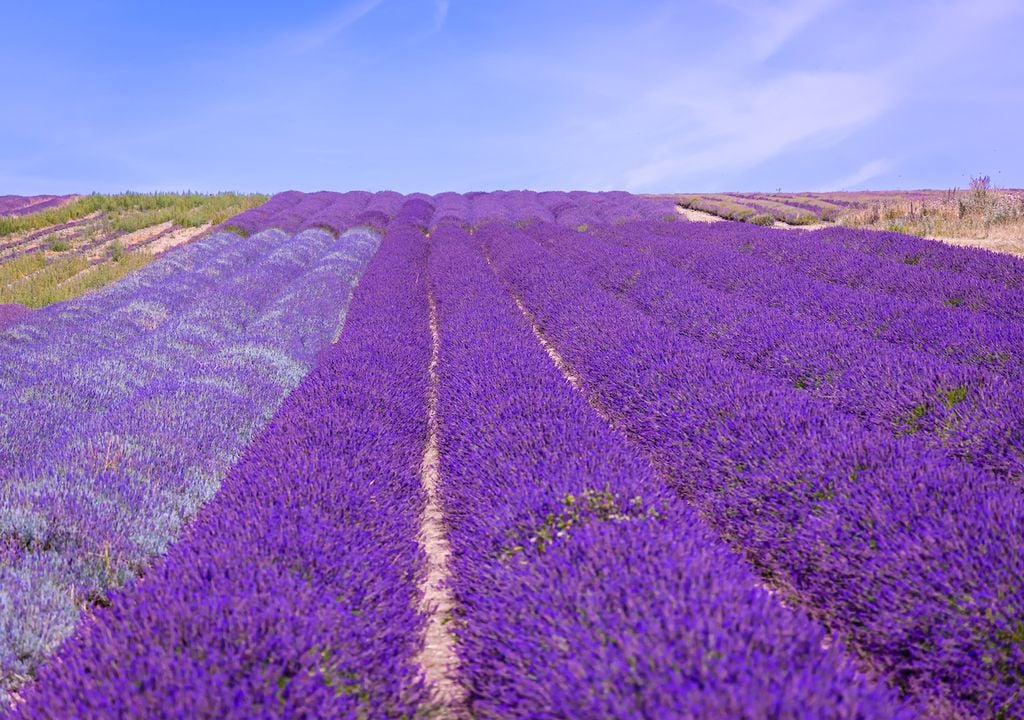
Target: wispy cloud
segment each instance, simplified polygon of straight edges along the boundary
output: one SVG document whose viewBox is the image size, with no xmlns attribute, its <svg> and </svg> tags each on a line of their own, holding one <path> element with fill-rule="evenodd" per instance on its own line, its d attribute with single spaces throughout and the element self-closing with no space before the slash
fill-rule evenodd
<svg viewBox="0 0 1024 720">
<path fill-rule="evenodd" d="M 879 78 L 866 73 L 802 72 L 785 74 L 759 83 L 745 83 L 735 76 L 722 84 L 695 83 L 679 89 L 679 100 L 675 107 L 651 107 L 637 119 L 649 129 L 644 136 L 650 139 L 645 159 L 624 171 L 625 188 L 638 190 L 658 187 L 687 178 L 708 180 L 747 169 L 779 155 L 805 142 L 839 137 L 879 117 L 891 103 L 894 89 Z M 676 117 L 675 121 L 659 132 L 651 132 L 666 117 Z"/>
<path fill-rule="evenodd" d="M 879 41 L 857 45 L 848 54 L 838 53 L 825 61 L 815 36 L 804 36 L 808 26 L 842 9 L 843 0 L 796 0 L 767 4 L 743 0 L 714 0 L 738 12 L 743 21 L 727 27 L 716 51 L 688 65 L 684 50 L 659 65 L 639 65 L 613 53 L 582 70 L 578 59 L 562 67 L 557 58 L 536 59 L 548 81 L 565 83 L 566 109 L 557 124 L 564 141 L 551 155 L 552 173 L 564 173 L 565 166 L 579 168 L 580 184 L 642 191 L 736 186 L 756 168 L 790 155 L 796 158 L 816 153 L 825 161 L 830 150 L 905 106 L 924 79 L 944 67 L 953 67 L 981 47 L 992 26 L 1014 10 L 1009 0 L 977 0 L 978 7 L 944 6 L 943 12 L 915 9 L 921 15 L 915 38 L 892 50 Z M 831 185 L 857 185 L 885 175 L 893 166 L 881 160 L 866 163 Z M 782 64 L 769 60 L 784 47 L 793 49 Z"/>
<path fill-rule="evenodd" d="M 320 21 L 316 25 L 305 30 L 288 36 L 285 44 L 292 52 L 300 54 L 318 49 L 330 43 L 345 30 L 356 23 L 382 4 L 385 0 L 360 0 L 346 5 L 332 15 Z"/>
<path fill-rule="evenodd" d="M 759 0 L 717 0 L 720 4 L 737 11 L 741 16 L 744 27 L 742 46 L 753 60 L 761 63 L 774 55 L 801 31 L 828 11 L 840 4 L 843 0 L 787 0 L 783 2 Z"/>
<path fill-rule="evenodd" d="M 892 161 L 884 159 L 877 159 L 865 163 L 853 173 L 825 184 L 820 190 L 825 191 L 853 190 L 877 178 L 890 171 L 895 165 Z"/>
</svg>

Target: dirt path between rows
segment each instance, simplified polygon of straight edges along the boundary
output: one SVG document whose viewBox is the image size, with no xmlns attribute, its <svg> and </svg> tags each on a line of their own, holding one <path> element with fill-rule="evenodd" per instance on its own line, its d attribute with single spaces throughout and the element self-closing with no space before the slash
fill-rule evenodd
<svg viewBox="0 0 1024 720">
<path fill-rule="evenodd" d="M 442 718 L 461 718 L 465 700 L 464 690 L 455 678 L 458 660 L 455 648 L 455 638 L 449 625 L 455 605 L 451 590 L 447 584 L 451 551 L 446 535 L 443 508 L 438 489 L 439 477 L 438 420 L 438 366 L 440 338 L 436 302 L 432 291 L 428 291 L 428 297 L 432 352 L 428 371 L 430 384 L 428 400 L 428 436 L 420 471 L 421 485 L 427 497 L 427 502 L 422 515 L 419 541 L 427 560 L 427 572 L 421 584 L 422 597 L 419 608 L 428 618 L 424 636 L 424 644 L 417 658 L 428 685 L 433 688 Z"/>
<path fill-rule="evenodd" d="M 200 226 L 179 228 L 161 235 L 155 239 L 155 241 L 144 246 L 143 249 L 155 255 L 159 255 L 175 247 L 188 243 L 202 235 L 211 229 L 212 225 L 208 223 Z"/>
<path fill-rule="evenodd" d="M 710 223 L 726 221 L 725 219 L 716 215 L 702 211 L 683 207 L 677 204 L 675 207 L 677 213 L 684 217 L 687 221 Z"/>
</svg>

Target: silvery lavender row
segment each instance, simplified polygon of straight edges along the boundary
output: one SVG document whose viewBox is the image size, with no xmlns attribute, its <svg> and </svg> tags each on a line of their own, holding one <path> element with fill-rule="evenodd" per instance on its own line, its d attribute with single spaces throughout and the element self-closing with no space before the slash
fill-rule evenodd
<svg viewBox="0 0 1024 720">
<path fill-rule="evenodd" d="M 606 290 L 635 303 L 646 314 L 752 368 L 826 400 L 839 409 L 898 435 L 916 435 L 968 462 L 1019 482 L 1024 479 L 1024 411 L 1020 384 L 983 370 L 923 355 L 870 337 L 857 336 L 827 323 L 794 316 L 777 309 L 705 287 L 663 261 L 616 244 L 609 244 L 589 233 L 566 231 L 545 233 L 544 241 L 553 246 L 560 257 L 585 272 Z"/>
<path fill-rule="evenodd" d="M 0 356 L 12 360 L 0 380 L 11 392 L 0 403 L 7 411 L 0 422 L 2 449 L 13 457 L 38 455 L 43 437 L 52 445 L 59 434 L 77 437 L 77 423 L 107 408 L 112 397 L 126 398 L 127 386 L 154 375 L 160 363 L 175 364 L 177 354 L 197 351 L 194 344 L 182 343 L 174 337 L 195 327 L 208 336 L 220 327 L 220 341 L 229 336 L 241 336 L 245 324 L 261 312 L 285 282 L 306 271 L 327 249 L 324 236 L 309 235 L 293 241 L 278 231 L 242 238 L 230 235 L 226 247 L 216 238 L 202 244 L 214 247 L 210 253 L 193 252 L 189 263 L 174 263 L 153 274 L 162 279 L 156 292 L 151 277 L 107 293 L 98 293 L 70 308 L 65 306 L 51 315 L 39 315 L 30 326 L 22 324 L 0 351 Z M 57 327 L 76 339 L 73 345 L 51 341 Z M 33 424 L 20 421 L 26 409 L 17 403 L 27 403 L 38 418 Z"/>
<path fill-rule="evenodd" d="M 216 289 L 228 278 L 256 263 L 287 238 L 281 232 L 269 232 L 241 238 L 232 233 L 219 232 L 182 247 L 118 282 L 86 296 L 51 307 L 5 333 L 0 348 L 1 365 L 16 375 L 0 374 L 0 383 L 10 380 L 19 381 L 38 364 L 40 372 L 48 372 L 57 364 L 53 353 L 70 353 L 71 357 L 60 359 L 65 362 L 99 352 L 120 352 L 125 344 L 154 331 L 162 324 L 175 318 L 165 307 L 187 307 L 197 292 L 221 293 Z M 76 340 L 75 352 L 52 342 L 53 335 L 73 335 Z"/>
<path fill-rule="evenodd" d="M 122 343 L 95 342 L 78 357 L 75 343 L 37 354 L 40 364 L 49 359 L 52 371 L 26 364 L 23 383 L 10 382 L 13 391 L 3 396 L 5 466 L 0 501 L 0 530 L 5 538 L 0 613 L 0 671 L 4 687 L 16 686 L 30 672 L 34 661 L 67 635 L 78 618 L 80 603 L 101 599 L 105 590 L 130 578 L 155 553 L 162 552 L 181 525 L 213 494 L 227 466 L 307 370 L 317 351 L 335 339 L 349 291 L 377 246 L 377 235 L 359 230 L 336 239 L 321 231 L 308 231 L 291 240 L 273 230 L 275 243 L 208 287 L 189 285 L 193 292 L 175 303 L 148 303 L 140 318 L 156 316 L 153 332 L 129 333 Z M 246 241 L 266 242 L 261 233 Z"/>
<path fill-rule="evenodd" d="M 499 286 L 476 244 L 463 229 L 449 225 L 433 231 L 430 266 L 439 324 L 438 403 L 442 499 L 450 524 L 461 682 L 468 688 L 470 714 L 481 717 L 675 717 L 908 718 L 914 716 L 893 694 L 856 673 L 836 643 L 822 647 L 827 635 L 804 615 L 787 608 L 756 583 L 740 558 L 720 544 L 696 517 L 561 376 L 512 300 Z"/>
<path fill-rule="evenodd" d="M 646 223 L 626 231 L 622 228 L 602 228 L 597 231 L 602 238 L 647 252 L 670 263 L 711 288 L 744 295 L 757 304 L 777 308 L 789 314 L 826 322 L 939 358 L 978 365 L 999 373 L 1012 376 L 1024 374 L 1024 327 L 1020 322 L 1000 319 L 937 302 L 903 299 L 865 288 L 852 288 L 828 283 L 797 272 L 780 272 L 779 267 L 747 251 L 764 230 L 737 223 L 721 230 L 707 223 Z"/>
<path fill-rule="evenodd" d="M 769 382 L 731 360 L 656 323 L 602 291 L 527 236 L 544 234 L 536 225 L 515 235 L 495 226 L 477 231 L 500 269 L 570 365 L 581 375 L 585 390 L 699 509 L 706 520 L 746 554 L 776 588 L 809 609 L 845 639 L 867 663 L 893 676 L 899 687 L 928 701 L 930 717 L 1024 715 L 1024 644 L 1021 640 L 1024 599 L 1024 500 L 976 474 L 951 467 L 945 457 L 907 438 L 899 445 L 887 434 L 865 430 L 795 388 Z"/>
<path fill-rule="evenodd" d="M 381 718 L 416 717 L 428 699 L 414 663 L 423 623 L 415 608 L 423 559 L 415 538 L 424 501 L 417 474 L 426 435 L 427 371 L 430 355 L 426 294 L 426 242 L 417 228 L 392 229 L 358 285 L 340 341 L 329 348 L 227 475 L 220 491 L 161 560 L 135 585 L 112 595 L 110 608 L 100 609 L 41 671 L 38 680 L 11 714 L 20 718 Z"/>
<path fill-rule="evenodd" d="M 894 261 L 879 261 L 878 257 L 842 246 L 842 237 L 856 231 L 844 228 L 833 228 L 811 231 L 792 231 L 765 229 L 741 235 L 730 233 L 728 228 L 714 232 L 730 246 L 742 245 L 745 252 L 767 259 L 777 266 L 788 268 L 835 285 L 880 291 L 892 296 L 915 301 L 926 300 L 960 308 L 965 312 L 977 312 L 1018 322 L 1024 318 L 1024 289 L 1006 287 L 999 283 L 945 269 L 935 269 Z"/>
</svg>

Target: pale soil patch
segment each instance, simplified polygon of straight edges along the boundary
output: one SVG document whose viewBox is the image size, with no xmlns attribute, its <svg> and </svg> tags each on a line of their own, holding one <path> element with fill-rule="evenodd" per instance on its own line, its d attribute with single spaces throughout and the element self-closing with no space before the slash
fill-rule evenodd
<svg viewBox="0 0 1024 720">
<path fill-rule="evenodd" d="M 129 250 L 133 249 L 137 246 L 147 242 L 159 235 L 171 229 L 175 225 L 171 220 L 157 225 L 146 227 L 124 235 L 117 238 L 121 243 L 125 250 Z"/>
<path fill-rule="evenodd" d="M 788 229 L 807 230 L 815 230 L 827 228 L 836 226 L 834 223 L 823 222 L 800 225 L 795 225 L 780 221 L 775 221 L 773 227 Z"/>
<path fill-rule="evenodd" d="M 428 295 L 432 349 L 429 368 L 430 390 L 428 400 L 428 436 L 420 471 L 420 478 L 427 500 L 421 519 L 419 542 L 427 559 L 427 573 L 421 584 L 422 597 L 419 608 L 428 618 L 424 636 L 424 644 L 417 658 L 428 685 L 432 687 L 440 707 L 441 717 L 451 718 L 460 717 L 465 698 L 464 690 L 455 679 L 458 661 L 455 649 L 455 639 L 449 624 L 453 616 L 455 603 L 450 589 L 447 585 L 450 548 L 446 535 L 443 507 L 438 490 L 439 476 L 437 370 L 440 340 L 436 304 L 432 291 Z"/>
<path fill-rule="evenodd" d="M 975 247 L 1002 253 L 1024 256 L 1024 238 L 1001 238 L 997 237 L 979 238 L 927 236 L 927 239 L 939 241 L 956 246 Z"/>
<path fill-rule="evenodd" d="M 7 237 L 2 240 L 6 244 L 11 244 L 4 251 L 0 251 L 0 261 L 17 253 L 47 248 L 55 240 L 67 239 L 75 235 L 80 228 L 100 218 L 102 214 L 99 210 L 85 217 L 67 224 L 58 230 L 49 231 L 45 228 Z"/>
<path fill-rule="evenodd" d="M 689 221 L 711 223 L 724 221 L 725 219 L 716 215 L 702 211 L 683 207 L 679 205 L 675 205 L 676 212 Z"/>
<path fill-rule="evenodd" d="M 209 230 L 213 225 L 208 223 L 200 226 L 181 228 L 171 231 L 159 238 L 145 249 L 155 255 L 161 254 L 177 246 L 190 242 Z"/>
</svg>

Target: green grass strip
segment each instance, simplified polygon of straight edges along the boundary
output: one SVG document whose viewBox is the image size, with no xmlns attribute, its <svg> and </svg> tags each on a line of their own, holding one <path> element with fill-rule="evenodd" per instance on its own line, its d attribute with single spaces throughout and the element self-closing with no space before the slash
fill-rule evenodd
<svg viewBox="0 0 1024 720">
<path fill-rule="evenodd" d="M 5 262 L 0 263 L 0 286 L 4 286 L 21 279 L 24 277 L 40 270 L 46 266 L 46 259 L 42 252 L 36 252 L 27 254 Z"/>
<path fill-rule="evenodd" d="M 98 211 L 104 213 L 114 230 L 132 231 L 169 221 L 184 227 L 193 227 L 209 223 L 219 223 L 236 214 L 266 201 L 266 195 L 242 195 L 235 193 L 221 193 L 212 195 L 197 193 L 138 193 L 131 192 L 115 195 L 90 195 L 79 198 L 65 205 L 21 216 L 0 216 L 0 236 L 32 231 L 80 219 Z"/>
<path fill-rule="evenodd" d="M 45 301 L 44 305 L 76 298 L 92 290 L 97 289 L 116 282 L 128 274 L 149 264 L 155 258 L 150 253 L 140 251 L 124 255 L 120 260 L 108 260 L 74 276 L 67 281 L 51 289 L 40 299 Z"/>
</svg>

